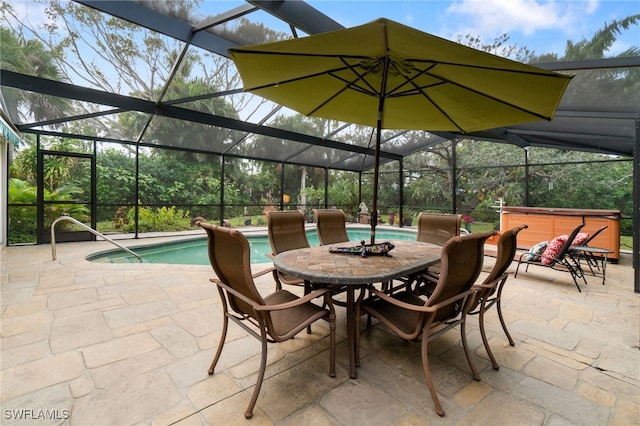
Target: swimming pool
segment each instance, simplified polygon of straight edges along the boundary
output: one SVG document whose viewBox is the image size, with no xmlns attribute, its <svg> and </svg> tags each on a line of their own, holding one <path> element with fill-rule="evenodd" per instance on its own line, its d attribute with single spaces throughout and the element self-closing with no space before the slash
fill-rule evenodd
<svg viewBox="0 0 640 426">
<path fill-rule="evenodd" d="M 209 265 L 206 237 L 173 242 L 150 245 L 133 248 L 130 249 L 140 255 L 144 263 L 180 264 L 191 265 Z M 260 234 L 256 235 L 246 234 L 251 248 L 251 263 L 270 263 L 271 259 L 266 256 L 271 250 L 267 234 Z M 118 249 L 89 255 L 86 260 L 105 263 L 139 263 L 136 258 L 123 250 Z M 377 229 L 376 234 L 376 241 L 381 242 L 387 240 L 415 240 L 417 234 L 412 230 L 389 230 Z M 347 232 L 351 241 L 356 244 L 362 240 L 369 241 L 371 231 L 367 228 L 347 228 Z M 310 245 L 318 245 L 319 241 L 315 229 L 309 229 L 307 235 Z"/>
</svg>

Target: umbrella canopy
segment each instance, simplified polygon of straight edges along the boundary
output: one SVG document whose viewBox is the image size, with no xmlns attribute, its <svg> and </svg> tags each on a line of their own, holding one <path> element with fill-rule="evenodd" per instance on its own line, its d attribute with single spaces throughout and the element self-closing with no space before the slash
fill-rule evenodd
<svg viewBox="0 0 640 426">
<path fill-rule="evenodd" d="M 243 80 L 244 89 L 304 114 L 370 126 L 377 129 L 371 228 L 371 243 L 375 239 L 380 141 L 381 129 L 444 131 L 464 133 L 552 118 L 571 77 L 513 61 L 470 48 L 414 29 L 387 19 L 382 18 L 364 25 L 301 38 L 228 50 Z"/>
</svg>

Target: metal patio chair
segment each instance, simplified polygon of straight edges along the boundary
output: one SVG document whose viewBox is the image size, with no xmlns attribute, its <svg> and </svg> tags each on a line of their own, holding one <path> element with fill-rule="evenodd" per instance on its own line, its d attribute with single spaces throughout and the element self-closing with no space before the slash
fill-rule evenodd
<svg viewBox="0 0 640 426">
<path fill-rule="evenodd" d="M 316 230 L 321 245 L 326 245 L 350 241 L 346 230 L 346 217 L 342 209 L 315 209 L 313 210 L 316 221 Z"/>
<path fill-rule="evenodd" d="M 305 225 L 305 218 L 303 212 L 296 210 L 290 211 L 276 211 L 266 212 L 269 242 L 272 249 L 272 253 L 267 253 L 268 257 L 272 258 L 283 252 L 295 249 L 310 247 L 306 234 Z M 280 289 L 282 284 L 289 285 L 305 286 L 305 282 L 297 278 L 286 275 L 274 269 L 273 274 L 275 280 Z M 305 292 L 309 292 L 311 288 L 306 288 Z"/>
<path fill-rule="evenodd" d="M 251 418 L 263 382 L 267 359 L 267 343 L 282 342 L 291 339 L 301 331 L 320 319 L 326 320 L 329 324 L 330 349 L 329 360 L 329 376 L 335 378 L 335 336 L 336 324 L 335 313 L 329 289 L 317 289 L 301 297 L 276 287 L 275 291 L 263 297 L 255 286 L 254 278 L 271 272 L 271 268 L 252 274 L 250 260 L 250 246 L 245 236 L 240 231 L 200 222 L 196 223 L 208 233 L 208 252 L 211 265 L 217 276 L 210 280 L 216 284 L 222 302 L 223 314 L 223 325 L 218 348 L 208 371 L 212 375 L 220 358 L 227 334 L 229 318 L 260 342 L 262 346 L 260 366 L 254 391 L 245 413 L 246 419 Z M 311 302 L 318 297 L 323 299 L 323 307 L 319 306 Z"/>
<path fill-rule="evenodd" d="M 359 326 L 361 314 L 371 314 L 397 336 L 405 340 L 421 340 L 422 364 L 426 382 L 435 405 L 437 414 L 442 417 L 445 413 L 438 398 L 432 378 L 428 360 L 428 343 L 448 330 L 459 325 L 461 329 L 462 343 L 474 380 L 481 379 L 472 361 L 467 342 L 465 328 L 466 315 L 471 306 L 472 297 L 480 289 L 474 285 L 481 271 L 484 258 L 484 242 L 496 232 L 487 232 L 452 238 L 443 246 L 441 258 L 441 272 L 436 286 L 430 297 L 425 299 L 416 294 L 408 288 L 391 295 L 368 286 L 373 295 L 365 300 L 362 292 L 356 306 L 356 330 L 360 330 Z M 356 351 L 359 352 L 359 333 L 356 333 Z"/>
<path fill-rule="evenodd" d="M 529 227 L 526 225 L 522 225 L 506 231 L 501 234 L 497 243 L 497 255 L 495 263 L 489 274 L 483 281 L 482 288 L 474 297 L 471 308 L 467 315 L 479 315 L 479 326 L 484 346 L 495 370 L 500 368 L 492 353 L 486 337 L 484 321 L 484 316 L 487 310 L 495 305 L 499 319 L 504 332 L 511 346 L 516 345 L 507 328 L 503 316 L 501 306 L 501 296 L 508 277 L 506 271 L 512 263 L 517 249 L 517 234 L 524 229 Z"/>
</svg>

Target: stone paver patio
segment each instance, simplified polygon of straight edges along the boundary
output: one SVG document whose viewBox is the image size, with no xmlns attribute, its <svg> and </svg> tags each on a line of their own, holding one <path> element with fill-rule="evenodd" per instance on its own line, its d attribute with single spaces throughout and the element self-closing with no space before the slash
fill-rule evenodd
<svg viewBox="0 0 640 426">
<path fill-rule="evenodd" d="M 216 375 L 206 374 L 219 339 L 222 313 L 210 266 L 93 263 L 85 260 L 87 254 L 113 248 L 105 241 L 58 244 L 56 261 L 52 261 L 50 246 L 7 247 L 1 251 L 1 355 L 2 424 L 139 425 L 300 425 L 465 425 L 469 424 L 516 425 L 640 425 L 639 294 L 634 294 L 631 256 L 624 253 L 619 263 L 608 265 L 606 286 L 593 276 L 579 294 L 568 274 L 535 267 L 508 282 L 503 295 L 503 310 L 516 346 L 510 348 L 493 309 L 486 316 L 491 346 L 501 367 L 499 371 L 492 370 L 480 338 L 475 316 L 469 319 L 468 336 L 482 381 L 473 381 L 463 353 L 458 329 L 448 332 L 430 344 L 430 361 L 435 384 L 446 412 L 444 419 L 437 416 L 423 378 L 419 344 L 403 342 L 378 325 L 364 330 L 358 380 L 349 379 L 344 310 L 339 308 L 337 378 L 328 377 L 328 330 L 322 322 L 288 342 L 270 346 L 266 378 L 251 421 L 242 417 L 257 377 L 260 343 L 232 324 Z M 269 274 L 259 281 L 261 290 L 273 289 Z M 486 258 L 485 271 L 493 264 L 493 258 Z"/>
</svg>

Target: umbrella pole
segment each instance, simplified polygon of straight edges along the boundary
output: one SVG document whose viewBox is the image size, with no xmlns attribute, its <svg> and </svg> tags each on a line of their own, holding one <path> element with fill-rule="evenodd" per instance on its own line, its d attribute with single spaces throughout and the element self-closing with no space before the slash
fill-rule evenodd
<svg viewBox="0 0 640 426">
<path fill-rule="evenodd" d="M 380 147 L 381 131 L 381 119 L 379 118 L 376 133 L 376 143 L 374 165 L 373 191 L 372 210 L 370 216 L 371 238 L 371 244 L 375 244 L 375 229 L 377 225 L 378 217 L 378 208 L 377 204 L 379 180 Z M 379 112 L 379 116 L 382 114 Z"/>
<path fill-rule="evenodd" d="M 378 217 L 378 209 L 377 202 L 378 196 L 379 176 L 380 154 L 381 143 L 382 121 L 386 92 L 386 87 L 390 58 L 388 46 L 388 42 L 386 32 L 386 24 L 384 27 L 384 41 L 386 48 L 383 65 L 381 86 L 378 101 L 379 99 L 376 132 L 376 141 L 374 165 L 374 182 L 372 206 L 373 206 L 371 218 L 371 244 L 375 244 L 375 229 L 377 225 Z"/>
<path fill-rule="evenodd" d="M 379 94 L 379 98 L 376 132 L 376 140 L 374 164 L 374 175 L 372 209 L 372 213 L 370 217 L 371 223 L 371 244 L 375 244 L 375 229 L 377 225 L 378 217 L 378 209 L 377 202 L 378 196 L 379 176 L 380 154 L 381 143 L 382 121 L 386 92 L 386 86 L 389 67 L 389 52 L 387 47 L 384 59 L 382 76 L 381 89 Z M 386 35 L 386 27 L 385 30 L 385 44 L 387 44 Z"/>
</svg>

